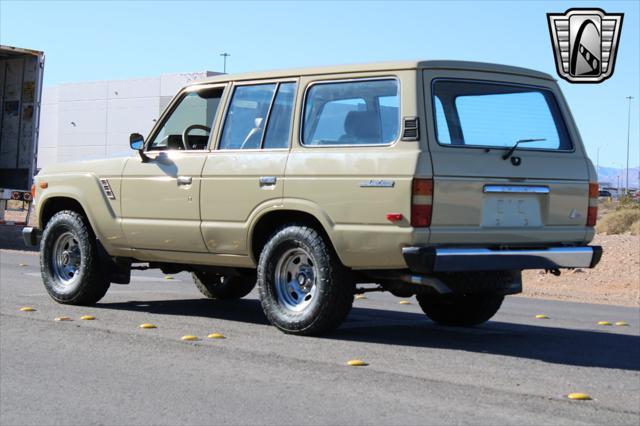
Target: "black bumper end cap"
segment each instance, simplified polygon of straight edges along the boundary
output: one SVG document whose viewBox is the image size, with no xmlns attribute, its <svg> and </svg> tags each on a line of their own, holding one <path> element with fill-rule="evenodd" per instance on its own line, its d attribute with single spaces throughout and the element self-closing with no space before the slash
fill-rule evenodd
<svg viewBox="0 0 640 426">
<path fill-rule="evenodd" d="M 40 233 L 37 228 L 29 227 L 24 227 L 22 230 L 22 234 L 23 240 L 26 246 L 31 247 L 37 246 L 39 242 L 40 238 Z"/>
</svg>

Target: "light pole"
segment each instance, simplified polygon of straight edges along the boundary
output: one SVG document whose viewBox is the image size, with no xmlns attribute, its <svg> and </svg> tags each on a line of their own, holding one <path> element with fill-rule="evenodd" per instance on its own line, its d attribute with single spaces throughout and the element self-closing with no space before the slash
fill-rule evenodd
<svg viewBox="0 0 640 426">
<path fill-rule="evenodd" d="M 626 180 L 625 195 L 627 195 L 629 191 L 629 157 L 630 135 L 630 118 L 631 100 L 635 98 L 631 96 L 627 96 L 626 98 L 628 101 L 628 131 L 626 161 Z"/>
<path fill-rule="evenodd" d="M 227 57 L 231 56 L 231 55 L 225 52 L 223 53 L 221 53 L 220 56 L 222 56 L 224 58 L 223 67 L 223 73 L 226 73 L 226 65 Z"/>
</svg>

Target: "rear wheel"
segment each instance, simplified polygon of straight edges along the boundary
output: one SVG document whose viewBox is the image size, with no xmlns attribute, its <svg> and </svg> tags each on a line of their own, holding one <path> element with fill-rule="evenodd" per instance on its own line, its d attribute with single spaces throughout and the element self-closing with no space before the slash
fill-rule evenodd
<svg viewBox="0 0 640 426">
<path fill-rule="evenodd" d="M 195 284 L 198 289 L 205 297 L 215 299 L 239 299 L 250 293 L 255 286 L 256 282 L 256 275 L 226 275 L 217 273 L 197 272 L 193 272 L 192 276 Z"/>
<path fill-rule="evenodd" d="M 423 311 L 430 319 L 439 324 L 453 326 L 473 326 L 486 322 L 496 314 L 500 307 L 504 299 L 504 295 L 492 294 L 471 294 L 447 296 L 441 296 L 430 294 L 418 294 L 417 299 Z"/>
<path fill-rule="evenodd" d="M 67 304 L 88 305 L 96 303 L 105 295 L 110 285 L 102 268 L 97 251 L 95 238 L 85 218 L 76 212 L 67 210 L 56 213 L 48 222 L 43 233 L 40 253 L 41 273 L 45 287 L 50 296 L 58 302 Z"/>
<path fill-rule="evenodd" d="M 311 227 L 290 225 L 283 228 L 274 234 L 262 250 L 258 268 L 258 285 L 262 307 L 269 321 L 281 330 L 287 333 L 305 335 L 317 335 L 337 328 L 347 316 L 352 306 L 355 286 L 349 270 L 342 265 L 330 246 L 318 232 Z"/>
</svg>

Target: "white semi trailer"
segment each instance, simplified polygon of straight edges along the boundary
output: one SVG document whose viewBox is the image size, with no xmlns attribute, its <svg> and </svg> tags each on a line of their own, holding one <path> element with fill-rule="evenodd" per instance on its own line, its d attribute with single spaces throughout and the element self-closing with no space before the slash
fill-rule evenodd
<svg viewBox="0 0 640 426">
<path fill-rule="evenodd" d="M 39 51 L 0 45 L 0 224 L 20 224 L 27 221 L 29 217 L 8 214 L 7 207 L 24 211 L 28 211 L 31 200 L 31 188 L 33 177 L 37 171 L 36 165 L 42 81 L 44 66 L 44 53 Z"/>
</svg>

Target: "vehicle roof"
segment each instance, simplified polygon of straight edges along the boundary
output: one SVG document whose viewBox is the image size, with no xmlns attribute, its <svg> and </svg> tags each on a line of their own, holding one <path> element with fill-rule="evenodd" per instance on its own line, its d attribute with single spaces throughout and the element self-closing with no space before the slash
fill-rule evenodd
<svg viewBox="0 0 640 426">
<path fill-rule="evenodd" d="M 316 67 L 300 68 L 232 74 L 222 74 L 198 81 L 194 84 L 202 84 L 220 82 L 280 78 L 312 75 L 335 74 L 380 71 L 390 71 L 420 69 L 442 69 L 496 72 L 498 73 L 520 75 L 556 81 L 551 75 L 539 71 L 518 67 L 489 63 L 465 61 L 445 60 L 420 60 L 418 61 L 399 61 Z"/>
</svg>

